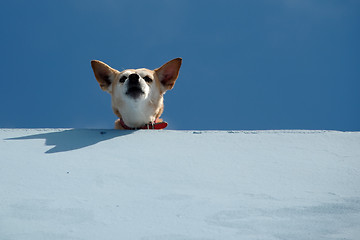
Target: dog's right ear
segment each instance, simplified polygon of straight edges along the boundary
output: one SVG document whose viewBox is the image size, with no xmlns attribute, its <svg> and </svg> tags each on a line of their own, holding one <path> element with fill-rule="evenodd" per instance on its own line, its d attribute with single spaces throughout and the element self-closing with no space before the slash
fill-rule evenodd
<svg viewBox="0 0 360 240">
<path fill-rule="evenodd" d="M 109 92 L 111 92 L 111 88 L 110 87 L 115 77 L 118 72 L 117 70 L 112 68 L 106 64 L 100 61 L 96 60 L 92 60 L 91 63 L 92 68 L 94 72 L 95 77 L 99 84 L 102 90 Z"/>
</svg>

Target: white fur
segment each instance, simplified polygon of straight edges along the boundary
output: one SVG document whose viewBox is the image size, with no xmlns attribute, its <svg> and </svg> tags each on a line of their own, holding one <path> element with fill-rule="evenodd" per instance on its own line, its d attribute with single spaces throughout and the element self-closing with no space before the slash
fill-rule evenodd
<svg viewBox="0 0 360 240">
<path fill-rule="evenodd" d="M 128 98 L 126 98 L 124 107 L 121 110 L 121 114 L 123 117 L 124 122 L 126 122 L 129 127 L 134 127 L 143 125 L 155 121 L 155 117 L 153 116 L 153 112 L 148 106 L 148 100 L 139 100 L 135 101 Z"/>
</svg>

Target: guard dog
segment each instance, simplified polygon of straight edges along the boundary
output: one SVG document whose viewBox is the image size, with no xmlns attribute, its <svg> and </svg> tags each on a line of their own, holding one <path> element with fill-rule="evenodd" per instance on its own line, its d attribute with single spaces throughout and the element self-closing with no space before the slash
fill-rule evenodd
<svg viewBox="0 0 360 240">
<path fill-rule="evenodd" d="M 157 69 L 151 70 L 145 68 L 133 69 L 128 69 L 119 71 L 98 60 L 92 60 L 91 65 L 96 79 L 102 90 L 108 92 L 111 96 L 112 109 L 118 118 L 115 122 L 115 129 L 124 129 L 128 130 L 143 129 L 162 129 L 166 127 L 167 123 L 161 120 L 160 117 L 164 109 L 163 96 L 167 90 L 172 89 L 178 77 L 182 61 L 180 57 L 166 63 Z"/>
</svg>

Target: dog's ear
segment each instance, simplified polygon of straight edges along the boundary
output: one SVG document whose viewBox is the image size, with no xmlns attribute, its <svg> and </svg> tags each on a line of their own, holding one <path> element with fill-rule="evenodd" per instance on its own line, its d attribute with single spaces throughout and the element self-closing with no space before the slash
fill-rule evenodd
<svg viewBox="0 0 360 240">
<path fill-rule="evenodd" d="M 100 61 L 96 60 L 92 60 L 91 63 L 92 68 L 94 72 L 95 77 L 99 84 L 102 90 L 109 92 L 111 91 L 110 85 L 111 85 L 115 77 L 118 72 L 117 70 L 112 68 L 106 64 Z"/>
<path fill-rule="evenodd" d="M 162 66 L 159 68 L 154 70 L 157 75 L 160 82 L 165 89 L 165 91 L 173 88 L 176 80 L 178 78 L 179 72 L 181 66 L 182 60 L 181 58 L 176 58 L 166 63 Z"/>
</svg>

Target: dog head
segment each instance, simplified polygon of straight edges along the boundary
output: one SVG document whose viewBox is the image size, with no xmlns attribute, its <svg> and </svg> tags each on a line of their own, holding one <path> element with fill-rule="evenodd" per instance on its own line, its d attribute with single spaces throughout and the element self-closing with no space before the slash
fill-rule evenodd
<svg viewBox="0 0 360 240">
<path fill-rule="evenodd" d="M 163 108 L 163 96 L 166 91 L 172 89 L 178 76 L 182 60 L 181 58 L 176 58 L 166 63 L 159 68 L 151 70 L 145 68 L 135 69 L 128 69 L 121 71 L 112 68 L 103 62 L 95 60 L 91 61 L 91 63 L 96 79 L 103 90 L 110 93 L 112 100 L 112 107 L 115 114 L 120 118 L 122 118 L 125 124 L 130 127 L 136 128 L 155 121 L 162 114 Z"/>
</svg>

